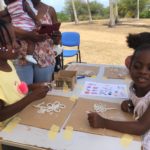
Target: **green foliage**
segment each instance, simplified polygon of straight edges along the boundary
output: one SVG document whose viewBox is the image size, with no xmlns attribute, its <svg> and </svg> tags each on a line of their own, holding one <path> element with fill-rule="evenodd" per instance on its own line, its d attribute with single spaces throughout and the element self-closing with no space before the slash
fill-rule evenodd
<svg viewBox="0 0 150 150">
<path fill-rule="evenodd" d="M 58 20 L 61 22 L 68 22 L 70 20 L 70 16 L 67 14 L 63 12 L 58 12 L 60 13 L 57 13 Z"/>
<path fill-rule="evenodd" d="M 109 16 L 109 13 L 108 8 L 104 8 L 104 6 L 100 3 L 99 3 L 96 1 L 91 1 L 89 5 L 90 5 L 91 14 L 93 19 L 97 19 L 104 18 Z M 85 0 L 74 0 L 75 5 L 79 21 L 80 20 L 87 20 L 89 19 L 88 12 L 87 4 Z M 73 11 L 72 4 L 71 0 L 66 0 L 65 5 L 65 9 L 64 7 L 65 12 L 69 17 L 70 15 L 70 21 L 74 21 L 74 15 Z"/>
<path fill-rule="evenodd" d="M 119 16 L 122 17 L 130 17 L 135 18 L 137 15 L 137 0 L 119 0 L 118 7 Z M 146 5 L 149 1 L 150 0 L 139 0 L 139 9 L 140 13 L 144 11 L 142 10 L 144 10 Z"/>
<path fill-rule="evenodd" d="M 150 10 L 146 9 L 147 10 L 142 11 L 142 13 L 140 13 L 140 18 L 150 18 Z"/>
</svg>

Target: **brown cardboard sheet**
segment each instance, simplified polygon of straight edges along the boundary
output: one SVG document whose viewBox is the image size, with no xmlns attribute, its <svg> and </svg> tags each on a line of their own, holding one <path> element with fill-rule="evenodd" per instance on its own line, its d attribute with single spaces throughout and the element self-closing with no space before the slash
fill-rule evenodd
<svg viewBox="0 0 150 150">
<path fill-rule="evenodd" d="M 104 76 L 105 77 L 109 79 L 123 79 L 130 78 L 128 72 L 129 71 L 125 68 L 119 67 L 105 67 Z"/>
<path fill-rule="evenodd" d="M 80 76 L 81 75 L 86 76 L 90 76 L 88 77 L 93 76 L 97 76 L 98 73 L 100 68 L 99 66 L 91 66 L 79 64 L 75 64 L 77 65 L 71 65 L 65 70 L 68 70 L 77 71 L 77 75 Z"/>
<path fill-rule="evenodd" d="M 87 117 L 87 111 L 94 111 L 94 104 L 102 104 L 106 106 L 108 109 L 109 107 L 118 108 L 115 110 L 110 110 L 106 112 L 102 113 L 100 113 L 100 115 L 108 119 L 110 119 L 120 121 L 133 121 L 133 119 L 132 115 L 129 114 L 122 111 L 121 112 L 120 105 L 120 104 L 113 103 L 101 101 L 92 100 L 86 99 L 82 99 L 80 98 L 71 115 L 65 126 L 72 126 L 75 131 L 87 132 L 88 133 L 102 135 L 116 137 L 122 137 L 124 133 L 119 132 L 111 130 L 105 129 L 95 129 L 90 127 L 89 124 Z M 140 137 L 138 136 L 133 135 L 134 139 L 136 140 L 140 140 Z"/>
<path fill-rule="evenodd" d="M 21 112 L 20 111 L 19 116 L 21 119 L 21 124 L 23 124 L 35 127 L 47 129 L 51 129 L 49 128 L 54 124 L 60 127 L 61 127 L 68 116 L 70 112 L 71 111 L 74 104 L 70 99 L 66 97 L 52 96 L 48 96 L 43 99 L 39 101 L 36 101 L 32 103 L 28 106 Z M 43 114 L 37 113 L 37 111 L 38 109 L 33 107 L 33 105 L 36 105 L 42 102 L 48 103 L 52 103 L 56 101 L 59 101 L 60 103 L 65 105 L 65 108 L 60 111 L 62 112 L 55 112 L 51 114 L 50 114 L 46 112 Z"/>
</svg>

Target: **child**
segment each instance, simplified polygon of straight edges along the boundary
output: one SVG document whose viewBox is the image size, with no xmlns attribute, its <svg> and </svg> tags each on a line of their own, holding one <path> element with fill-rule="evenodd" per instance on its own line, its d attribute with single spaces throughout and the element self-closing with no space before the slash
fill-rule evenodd
<svg viewBox="0 0 150 150">
<path fill-rule="evenodd" d="M 142 142 L 143 150 L 150 150 L 150 118 L 149 120 L 150 112 L 150 46 L 149 41 L 150 37 L 150 33 L 146 33 L 146 37 L 145 34 L 141 33 L 142 34 L 129 35 L 127 38 L 128 45 L 134 49 L 134 53 L 131 58 L 131 63 L 130 61 L 129 69 L 130 75 L 133 81 L 133 82 L 130 87 L 130 100 L 125 100 L 127 101 L 122 102 L 121 107 L 123 111 L 128 112 L 133 112 L 135 117 L 137 120 L 136 121 L 128 122 L 115 121 L 107 119 L 106 119 L 102 117 L 96 113 L 92 112 L 93 113 L 88 114 L 88 118 L 90 126 L 94 128 L 105 128 L 122 132 L 130 134 L 140 135 L 144 135 L 143 136 Z"/>
<path fill-rule="evenodd" d="M 37 17 L 37 10 L 34 8 L 32 3 L 31 0 L 4 0 L 4 1 L 7 6 L 7 10 L 4 12 L 6 13 L 5 15 L 9 13 L 11 17 L 13 26 L 26 31 L 32 31 L 37 29 L 41 24 Z M 28 41 L 28 51 L 29 55 L 25 54 L 28 52 L 26 52 L 23 54 L 27 56 L 25 56 L 27 61 L 31 62 L 35 64 L 37 64 L 37 62 L 32 56 L 32 51 L 33 50 L 29 51 L 30 47 L 30 43 Z M 35 55 L 34 52 L 33 55 Z"/>
<path fill-rule="evenodd" d="M 14 33 L 10 25 L 5 22 L 1 20 L 0 21 L 0 127 L 3 128 L 7 124 L 8 120 L 12 119 L 12 117 L 23 109 L 28 105 L 34 101 L 41 99 L 46 96 L 47 93 L 49 89 L 47 85 L 40 83 L 42 84 L 31 85 L 28 87 L 25 83 L 20 81 L 15 70 L 13 65 L 11 61 L 12 59 L 16 59 L 18 55 L 18 49 L 17 51 L 18 46 L 15 41 L 15 38 Z"/>
</svg>

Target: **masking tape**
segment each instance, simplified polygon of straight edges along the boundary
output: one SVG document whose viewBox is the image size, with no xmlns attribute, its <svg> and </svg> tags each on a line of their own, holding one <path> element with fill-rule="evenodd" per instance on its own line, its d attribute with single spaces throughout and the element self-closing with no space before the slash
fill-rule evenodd
<svg viewBox="0 0 150 150">
<path fill-rule="evenodd" d="M 78 97 L 74 95 L 70 97 L 70 100 L 74 102 L 78 99 Z"/>
<path fill-rule="evenodd" d="M 55 139 L 57 135 L 59 130 L 59 126 L 58 126 L 54 124 L 54 126 L 53 124 L 51 128 L 48 132 L 48 135 L 49 139 L 54 140 Z"/>
<path fill-rule="evenodd" d="M 69 90 L 68 86 L 66 82 L 64 82 L 63 89 L 64 94 L 65 93 L 69 92 Z"/>
<path fill-rule="evenodd" d="M 64 132 L 63 136 L 65 140 L 71 140 L 73 135 L 73 127 L 69 126 L 67 126 Z"/>
<path fill-rule="evenodd" d="M 130 145 L 133 140 L 133 137 L 131 135 L 125 134 L 124 134 L 121 139 L 121 141 L 120 141 L 122 146 L 126 148 Z"/>
<path fill-rule="evenodd" d="M 15 129 L 18 123 L 19 125 L 19 122 L 22 120 L 18 117 L 15 118 L 9 122 L 5 128 L 3 130 L 4 132 L 8 132 L 8 133 L 13 131 L 14 127 Z"/>
<path fill-rule="evenodd" d="M 91 78 L 96 78 L 96 75 L 92 75 L 94 76 L 91 76 Z"/>
</svg>

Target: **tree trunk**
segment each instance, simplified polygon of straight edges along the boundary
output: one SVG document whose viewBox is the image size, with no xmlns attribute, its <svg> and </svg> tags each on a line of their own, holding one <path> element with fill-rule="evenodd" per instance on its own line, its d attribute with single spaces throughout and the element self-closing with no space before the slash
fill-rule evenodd
<svg viewBox="0 0 150 150">
<path fill-rule="evenodd" d="M 118 0 L 115 0 L 115 23 L 118 23 L 119 22 L 118 11 Z"/>
<path fill-rule="evenodd" d="M 113 7 L 113 0 L 109 0 L 110 14 L 110 18 L 109 27 L 111 27 L 115 26 L 115 21 Z"/>
<path fill-rule="evenodd" d="M 72 0 L 72 4 L 74 15 L 75 20 L 75 24 L 78 24 L 79 22 L 77 16 L 76 8 L 75 7 L 74 0 Z"/>
<path fill-rule="evenodd" d="M 87 4 L 89 16 L 89 22 L 92 22 L 92 17 L 90 8 L 89 1 L 90 0 L 87 0 Z"/>
<path fill-rule="evenodd" d="M 137 18 L 139 21 L 139 0 L 137 0 Z"/>
<path fill-rule="evenodd" d="M 5 5 L 3 0 L 0 0 L 0 11 L 4 9 Z"/>
</svg>

